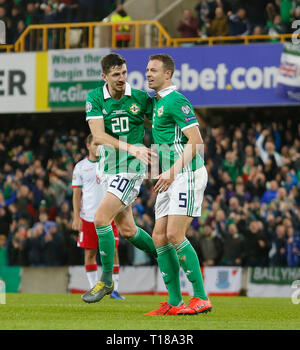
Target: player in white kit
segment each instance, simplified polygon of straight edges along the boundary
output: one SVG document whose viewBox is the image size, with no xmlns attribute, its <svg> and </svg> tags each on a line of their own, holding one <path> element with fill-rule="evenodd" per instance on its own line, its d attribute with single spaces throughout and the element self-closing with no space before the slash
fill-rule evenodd
<svg viewBox="0 0 300 350">
<path fill-rule="evenodd" d="M 98 282 L 98 268 L 96 260 L 98 245 L 98 238 L 94 224 L 94 217 L 97 209 L 106 192 L 106 189 L 103 184 L 97 173 L 98 159 L 99 161 L 98 150 L 99 145 L 94 143 L 91 133 L 87 138 L 86 146 L 90 154 L 75 165 L 72 181 L 73 195 L 73 204 L 74 218 L 72 228 L 79 231 L 78 240 L 78 245 L 84 249 L 84 261 L 86 274 L 91 288 Z M 115 240 L 115 260 L 113 273 L 114 283 L 114 291 L 110 296 L 117 299 L 125 299 L 118 294 L 119 266 L 118 247 L 119 239 L 118 230 L 114 222 L 112 223 Z"/>
</svg>

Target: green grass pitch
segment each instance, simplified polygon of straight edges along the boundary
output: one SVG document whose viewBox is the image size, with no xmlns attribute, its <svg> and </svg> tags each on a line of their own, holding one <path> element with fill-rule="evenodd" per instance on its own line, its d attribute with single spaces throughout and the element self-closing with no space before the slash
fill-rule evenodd
<svg viewBox="0 0 300 350">
<path fill-rule="evenodd" d="M 93 304 L 85 304 L 81 299 L 79 294 L 6 294 L 6 304 L 0 304 L 0 330 L 300 330 L 300 304 L 293 304 L 289 298 L 259 298 L 237 297 L 210 297 L 214 307 L 210 313 L 193 316 L 145 316 L 144 313 L 159 307 L 159 302 L 168 300 L 166 296 L 155 296 L 127 295 L 125 300 L 121 301 L 105 297 L 101 302 Z M 184 297 L 186 303 L 188 298 Z"/>
</svg>

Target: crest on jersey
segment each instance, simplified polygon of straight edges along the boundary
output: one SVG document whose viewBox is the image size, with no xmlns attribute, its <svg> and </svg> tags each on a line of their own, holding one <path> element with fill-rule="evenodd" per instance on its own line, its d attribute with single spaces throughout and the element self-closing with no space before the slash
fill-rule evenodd
<svg viewBox="0 0 300 350">
<path fill-rule="evenodd" d="M 136 104 L 132 104 L 131 108 L 130 106 L 130 110 L 133 114 L 137 114 L 140 110 L 140 107 Z"/>
<path fill-rule="evenodd" d="M 87 114 L 89 112 L 91 112 L 92 108 L 92 104 L 88 101 L 86 103 L 86 110 Z"/>
<path fill-rule="evenodd" d="M 182 105 L 181 109 L 184 114 L 189 114 L 191 110 L 191 108 L 187 105 L 183 106 Z"/>
<path fill-rule="evenodd" d="M 165 107 L 161 106 L 157 111 L 157 115 L 160 116 L 163 114 L 163 108 Z"/>
</svg>

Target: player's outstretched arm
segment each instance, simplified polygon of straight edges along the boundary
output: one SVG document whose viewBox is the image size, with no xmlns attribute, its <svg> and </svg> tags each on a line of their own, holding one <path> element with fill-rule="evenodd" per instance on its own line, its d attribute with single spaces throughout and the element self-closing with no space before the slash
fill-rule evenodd
<svg viewBox="0 0 300 350">
<path fill-rule="evenodd" d="M 96 143 L 103 145 L 129 153 L 146 164 L 151 164 L 151 156 L 154 157 L 157 155 L 151 151 L 151 150 L 144 146 L 138 146 L 132 145 L 113 137 L 105 132 L 104 122 L 103 119 L 97 119 L 93 120 L 88 121 L 91 132 Z"/>
</svg>

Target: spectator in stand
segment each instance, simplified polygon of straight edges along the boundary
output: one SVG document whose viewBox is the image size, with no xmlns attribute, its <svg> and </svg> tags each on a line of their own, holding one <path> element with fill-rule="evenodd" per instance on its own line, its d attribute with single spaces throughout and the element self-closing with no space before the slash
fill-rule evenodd
<svg viewBox="0 0 300 350">
<path fill-rule="evenodd" d="M 269 1 L 270 0 L 251 0 L 250 2 L 247 0 L 242 0 L 243 1 L 240 1 L 241 5 L 245 8 L 250 25 L 250 33 L 254 35 L 254 28 L 257 27 L 263 28 L 266 24 L 266 7 Z"/>
<path fill-rule="evenodd" d="M 216 232 L 219 237 L 223 237 L 226 235 L 227 229 L 227 222 L 225 212 L 223 209 L 219 209 L 216 211 L 215 220 L 215 228 Z"/>
<path fill-rule="evenodd" d="M 287 33 L 288 31 L 288 25 L 287 27 L 286 23 L 282 22 L 281 16 L 279 15 L 275 15 L 272 22 L 269 22 L 267 26 L 267 34 L 271 36 L 274 36 Z M 273 39 L 273 38 L 269 40 L 272 41 L 279 41 L 279 39 Z"/>
<path fill-rule="evenodd" d="M 55 202 L 55 207 L 58 208 L 61 206 L 65 199 L 66 194 L 67 190 L 67 185 L 60 177 L 55 174 L 51 174 L 49 178 L 49 192 L 48 192 L 51 197 L 51 201 Z"/>
<path fill-rule="evenodd" d="M 237 159 L 236 155 L 233 151 L 229 150 L 231 151 L 227 151 L 225 155 L 225 159 L 223 160 L 222 169 L 223 171 L 228 173 L 230 177 L 233 184 L 235 184 L 237 177 L 241 174 L 241 170 L 237 161 Z"/>
<path fill-rule="evenodd" d="M 274 35 L 283 34 L 288 32 L 291 20 L 292 13 L 292 0 L 275 0 L 274 2 L 270 2 L 266 7 L 267 19 L 267 23 L 266 27 L 265 32 L 270 35 Z M 271 39 L 271 41 L 278 41 L 278 39 Z"/>
<path fill-rule="evenodd" d="M 222 258 L 220 264 L 230 266 L 240 266 L 242 265 L 245 252 L 244 249 L 244 241 L 242 235 L 238 233 L 238 229 L 236 224 L 233 223 L 228 226 L 228 232 L 225 233 L 222 238 L 223 240 L 223 251 Z"/>
<path fill-rule="evenodd" d="M 43 265 L 43 248 L 42 250 L 43 242 L 43 234 L 44 228 L 43 223 L 39 222 L 31 229 L 29 229 L 27 233 L 27 237 L 24 243 L 24 247 L 28 258 L 28 265 L 31 266 L 38 266 Z"/>
<path fill-rule="evenodd" d="M 221 239 L 217 236 L 215 231 L 213 229 L 211 223 L 206 223 L 204 226 L 204 234 L 200 238 L 199 242 L 200 254 L 199 252 L 200 258 L 200 262 L 201 266 L 211 266 L 218 265 L 220 261 L 222 256 L 222 252 L 223 248 Z"/>
<path fill-rule="evenodd" d="M 192 14 L 190 10 L 186 9 L 187 10 L 184 10 L 182 18 L 179 22 L 177 29 L 180 33 L 181 38 L 194 38 L 199 37 L 198 32 L 198 24 L 196 19 Z"/>
<path fill-rule="evenodd" d="M 41 23 L 44 24 L 51 24 L 56 23 L 58 22 L 58 18 L 56 10 L 49 4 L 45 3 L 40 7 L 43 12 L 43 15 L 41 19 Z"/>
<path fill-rule="evenodd" d="M 281 0 L 271 0 L 266 6 L 267 24 L 267 26 L 270 21 L 272 23 L 274 18 L 276 15 L 280 15 L 280 4 Z"/>
<path fill-rule="evenodd" d="M 29 2 L 26 5 L 26 10 L 24 14 L 25 21 L 25 25 L 27 26 L 33 24 L 39 24 L 41 20 L 41 11 L 39 5 L 39 3 Z"/>
<path fill-rule="evenodd" d="M 259 154 L 260 157 L 264 164 L 266 163 L 268 159 L 270 159 L 274 162 L 274 166 L 281 167 L 283 164 L 281 155 L 276 151 L 274 142 L 269 130 L 265 129 L 266 130 L 263 130 L 259 136 L 256 141 L 256 147 L 258 148 Z"/>
<path fill-rule="evenodd" d="M 287 243 L 285 227 L 281 224 L 278 224 L 275 229 L 275 232 L 273 232 L 272 242 L 271 249 L 269 252 L 269 256 L 270 266 L 285 266 L 287 265 L 286 254 L 286 245 Z"/>
<path fill-rule="evenodd" d="M 24 21 L 25 20 L 21 20 L 17 23 L 16 28 L 13 29 L 13 43 L 15 43 L 18 39 L 25 29 L 26 27 Z M 26 43 L 26 47 L 28 47 L 28 40 Z"/>
<path fill-rule="evenodd" d="M 62 265 L 63 261 L 63 238 L 62 234 L 57 231 L 57 227 L 56 225 L 54 226 L 50 226 L 48 231 L 47 231 L 45 235 L 42 236 L 42 246 L 43 260 L 43 264 L 47 266 L 58 266 Z"/>
<path fill-rule="evenodd" d="M 211 23 L 207 24 L 208 28 L 208 34 L 211 36 L 224 36 L 228 35 L 229 31 L 229 27 L 227 19 L 227 17 L 224 13 L 223 9 L 221 7 L 217 7 L 215 11 L 215 16 Z"/>
<path fill-rule="evenodd" d="M 25 225 L 21 224 L 17 226 L 15 231 L 10 235 L 8 245 L 8 251 L 9 263 L 10 265 L 21 266 L 27 266 L 28 264 L 28 256 L 24 245 L 26 239 L 27 233 L 27 228 Z"/>
<path fill-rule="evenodd" d="M 237 180 L 235 187 L 235 196 L 238 200 L 241 207 L 242 205 L 242 208 L 245 204 L 250 202 L 251 200 L 251 196 L 247 190 L 245 188 L 242 178 L 241 178 Z"/>
<path fill-rule="evenodd" d="M 16 204 L 20 213 L 23 218 L 27 219 L 30 224 L 34 222 L 36 218 L 36 214 L 33 207 L 33 195 L 29 188 L 25 185 L 21 185 L 17 193 L 17 199 Z"/>
<path fill-rule="evenodd" d="M 269 204 L 273 199 L 276 199 L 278 191 L 278 184 L 276 180 L 272 180 L 267 186 L 267 190 L 264 192 L 260 202 L 261 204 L 265 203 Z"/>
<path fill-rule="evenodd" d="M 250 155 L 246 156 L 244 165 L 242 167 L 242 174 L 245 185 L 249 180 L 251 181 L 256 177 L 257 171 L 257 166 L 255 163 L 255 159 L 253 155 Z"/>
<path fill-rule="evenodd" d="M 265 34 L 263 29 L 264 27 L 257 25 L 253 27 L 252 35 L 257 36 L 263 35 Z M 252 41 L 253 43 L 256 42 L 261 42 L 265 41 L 260 39 L 256 39 Z"/>
<path fill-rule="evenodd" d="M 36 222 L 33 226 L 33 228 L 42 224 L 43 228 L 43 235 L 44 235 L 48 232 L 51 227 L 57 227 L 56 222 L 49 220 L 49 216 L 48 216 L 47 212 L 41 212 L 39 215 L 39 221 Z"/>
<path fill-rule="evenodd" d="M 249 22 L 246 16 L 246 10 L 243 8 L 239 8 L 235 14 L 233 14 L 229 12 L 228 16 L 229 28 L 229 36 L 245 36 L 250 34 L 250 30 L 251 30 Z"/>
<path fill-rule="evenodd" d="M 287 228 L 287 238 L 285 250 L 286 250 L 286 254 L 287 266 L 291 267 L 295 267 L 300 266 L 300 237 L 295 234 L 293 226 L 291 226 Z"/>
<path fill-rule="evenodd" d="M 18 24 L 20 21 L 24 21 L 24 16 L 20 8 L 20 6 L 16 5 L 12 7 L 11 11 L 11 15 L 10 17 L 12 21 L 12 25 L 14 29 L 17 29 Z"/>
<path fill-rule="evenodd" d="M 123 6 L 124 5 L 119 5 L 116 10 L 111 17 L 111 22 L 119 24 L 116 26 L 116 44 L 118 48 L 125 48 L 129 47 L 130 42 L 131 38 L 131 26 L 126 24 L 120 24 L 118 23 L 123 22 L 128 22 L 132 20 L 131 18 L 125 10 Z"/>
<path fill-rule="evenodd" d="M 195 6 L 195 10 L 197 14 L 197 26 L 199 31 L 201 31 L 203 26 L 204 26 L 209 18 L 211 13 L 213 12 L 212 3 L 207 0 L 199 0 L 198 4 Z"/>
<path fill-rule="evenodd" d="M 267 261 L 266 254 L 268 251 L 268 244 L 267 239 L 264 233 L 260 231 L 259 221 L 251 221 L 249 225 L 249 229 L 245 228 L 245 223 L 242 219 L 239 223 L 239 230 L 242 234 L 244 238 L 245 249 L 245 253 L 244 266 L 267 266 Z"/>
</svg>

